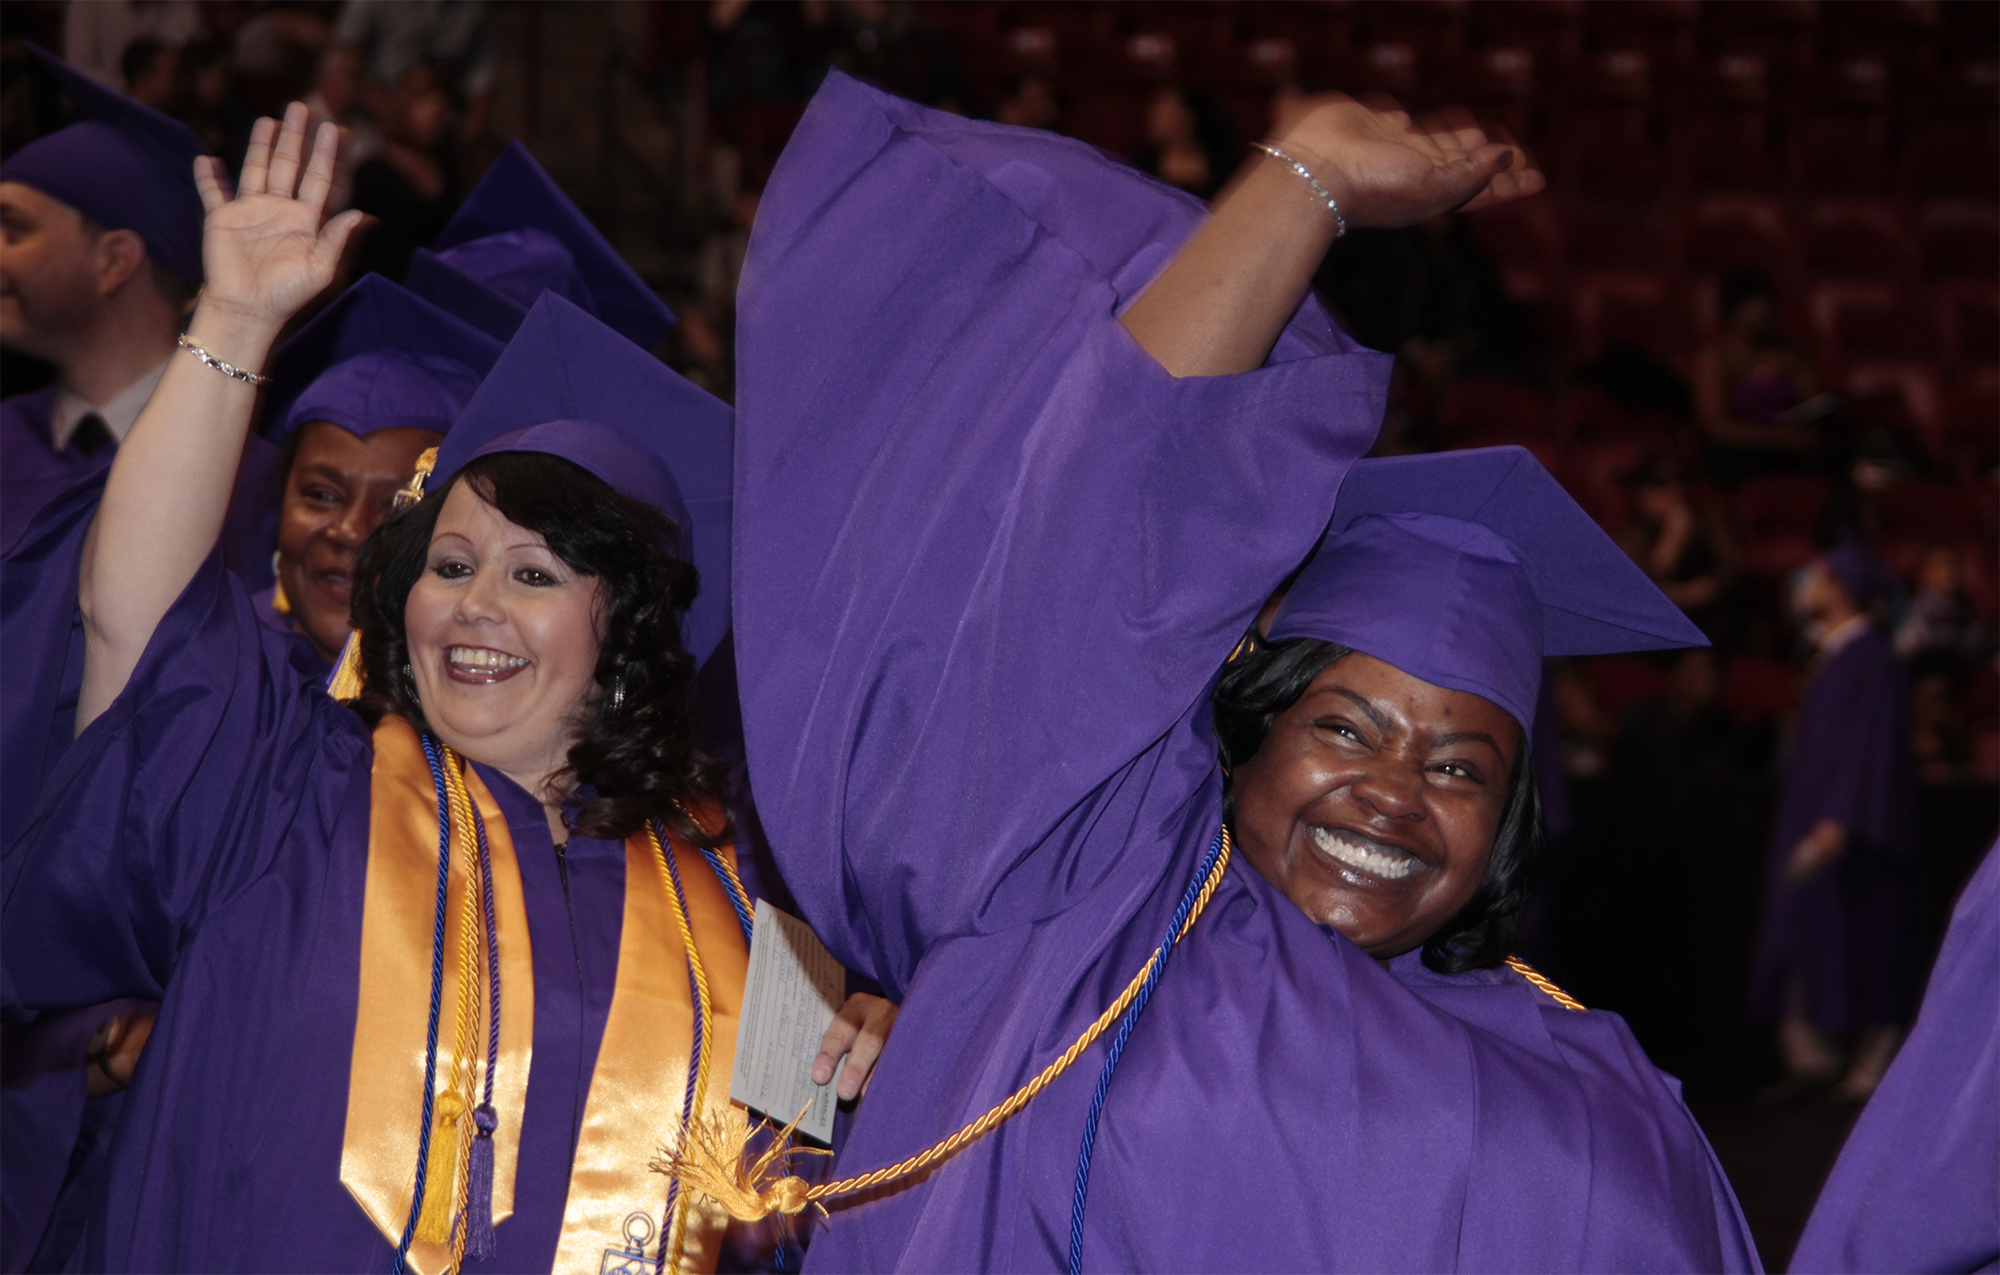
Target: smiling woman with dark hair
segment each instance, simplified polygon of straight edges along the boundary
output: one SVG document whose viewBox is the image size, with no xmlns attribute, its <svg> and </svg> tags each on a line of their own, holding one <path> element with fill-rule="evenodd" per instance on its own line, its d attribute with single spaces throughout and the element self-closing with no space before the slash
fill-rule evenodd
<svg viewBox="0 0 2000 1275">
<path fill-rule="evenodd" d="M 1373 841 L 1355 829 L 1313 828 L 1311 846 L 1290 844 L 1283 834 L 1286 797 L 1302 804 L 1346 806 L 1349 822 L 1365 822 L 1377 788 L 1361 766 L 1316 768 L 1308 756 L 1323 734 L 1358 745 L 1366 735 L 1423 751 L 1445 696 L 1461 694 L 1399 684 L 1394 667 L 1330 642 L 1295 637 L 1279 644 L 1258 643 L 1227 666 L 1212 697 L 1219 756 L 1233 777 L 1226 813 L 1246 858 L 1309 914 L 1333 926 L 1372 954 L 1398 956 L 1417 931 L 1427 967 L 1447 974 L 1499 965 L 1510 953 L 1543 856 L 1540 801 L 1519 726 L 1476 696 L 1458 702 L 1461 710 L 1497 719 L 1453 742 L 1475 744 L 1469 759 L 1459 761 L 1436 825 L 1445 868 L 1439 879 L 1416 873 L 1415 854 Z M 1500 801 L 1498 830 L 1482 855 L 1483 820 L 1496 794 Z"/>
<path fill-rule="evenodd" d="M 744 1183 L 695 1156 L 680 1171 L 736 1211 L 830 1209 L 807 1270 L 1444 1271 L 1745 1270 L 1757 1261 L 1727 1185 L 1691 1117 L 1615 1016 L 1588 1011 L 1506 954 L 1534 865 L 1536 800 L 1524 761 L 1544 655 L 1687 644 L 1700 636 L 1520 448 L 1363 461 L 1381 420 L 1389 360 L 1356 347 L 1306 292 L 1314 266 L 1345 226 L 1394 226 L 1539 190 L 1541 178 L 1474 130 L 1420 132 L 1402 115 L 1324 99 L 1246 166 L 1212 211 L 1072 141 L 927 112 L 833 75 L 808 111 L 766 190 L 740 296 L 735 637 L 749 764 L 774 854 L 816 933 L 904 1005 L 879 1068 L 897 1099 L 862 1113 L 825 1183 Z M 1261 646 L 1230 659 L 1273 591 L 1296 574 Z"/>
</svg>

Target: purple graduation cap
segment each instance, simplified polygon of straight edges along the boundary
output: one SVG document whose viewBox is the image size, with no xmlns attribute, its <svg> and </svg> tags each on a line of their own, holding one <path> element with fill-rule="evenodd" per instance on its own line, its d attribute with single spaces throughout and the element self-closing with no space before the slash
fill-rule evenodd
<svg viewBox="0 0 2000 1275">
<path fill-rule="evenodd" d="M 563 297 L 545 292 L 532 308 L 444 442 L 426 486 L 436 492 L 469 460 L 500 451 L 549 453 L 579 465 L 621 493 L 653 505 L 675 520 L 683 535 L 683 550 L 700 574 L 700 590 L 686 618 L 686 646 L 699 662 L 707 659 L 729 627 L 734 418 L 731 409 Z"/>
<path fill-rule="evenodd" d="M 428 251 L 418 250 L 405 277 L 412 289 L 505 341 L 545 289 L 564 297 L 644 349 L 649 349 L 674 326 L 674 316 L 519 142 L 511 142 L 478 183 Z"/>
<path fill-rule="evenodd" d="M 196 285 L 203 279 L 201 248 L 204 210 L 193 175 L 193 160 L 210 152 L 187 125 L 111 90 L 33 43 L 28 46 L 38 63 L 65 91 L 79 120 L 26 144 L 0 164 L 0 180 L 23 183 L 61 202 L 104 229 L 130 229 L 144 239 L 149 257 L 182 279 Z"/>
<path fill-rule="evenodd" d="M 415 428 L 447 433 L 501 353 L 501 343 L 380 275 L 368 274 L 287 341 L 273 361 L 274 388 L 261 432 L 276 443 L 307 422 L 329 421 L 360 437 L 384 428 Z"/>
<path fill-rule="evenodd" d="M 1362 651 L 1432 684 L 1478 694 L 1509 712 L 1527 730 L 1534 720 L 1543 658 L 1707 645 L 1705 637 L 1573 500 L 1526 449 L 1509 446 L 1430 455 L 1360 460 L 1341 486 L 1326 537 L 1297 577 L 1270 626 L 1270 640 L 1309 636 Z"/>
</svg>

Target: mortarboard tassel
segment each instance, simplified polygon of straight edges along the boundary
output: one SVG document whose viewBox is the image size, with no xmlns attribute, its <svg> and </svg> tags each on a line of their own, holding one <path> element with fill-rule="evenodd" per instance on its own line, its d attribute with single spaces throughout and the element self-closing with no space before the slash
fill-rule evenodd
<svg viewBox="0 0 2000 1275">
<path fill-rule="evenodd" d="M 495 1256 L 496 1246 L 491 1203 L 494 1166 L 493 1132 L 497 1125 L 497 1117 L 491 1105 L 482 1102 L 473 1112 L 476 1131 L 471 1147 L 467 1198 L 468 1232 L 466 1256 L 475 1261 L 490 1261 Z"/>
</svg>

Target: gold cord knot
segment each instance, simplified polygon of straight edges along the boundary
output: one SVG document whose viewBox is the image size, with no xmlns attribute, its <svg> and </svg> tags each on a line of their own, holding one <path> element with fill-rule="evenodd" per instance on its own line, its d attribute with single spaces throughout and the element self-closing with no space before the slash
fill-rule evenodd
<svg viewBox="0 0 2000 1275">
<path fill-rule="evenodd" d="M 753 1223 L 775 1214 L 794 1216 L 817 1204 L 815 1190 L 807 1181 L 785 1172 L 795 1155 L 831 1155 L 831 1151 L 794 1145 L 791 1140 L 799 1119 L 784 1127 L 765 1150 L 754 1158 L 746 1157 L 748 1143 L 769 1121 L 748 1130 L 720 1115 L 708 1114 L 696 1118 L 686 1127 L 680 1149 L 657 1159 L 651 1167 L 678 1180 L 683 1187 L 711 1198 L 735 1220 Z"/>
</svg>

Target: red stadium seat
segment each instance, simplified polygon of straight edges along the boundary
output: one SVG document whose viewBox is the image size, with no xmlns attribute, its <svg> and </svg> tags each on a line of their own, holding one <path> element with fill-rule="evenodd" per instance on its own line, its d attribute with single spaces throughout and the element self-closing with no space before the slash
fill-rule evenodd
<svg viewBox="0 0 2000 1275">
<path fill-rule="evenodd" d="M 1798 675 L 1789 664 L 1774 658 L 1739 654 L 1730 657 L 1724 665 L 1720 698 L 1723 709 L 1741 726 L 1755 725 L 1789 713 L 1797 704 L 1800 692 Z"/>
<path fill-rule="evenodd" d="M 1698 197 L 1685 222 L 1683 252 L 1687 266 L 1698 271 L 1719 272 L 1739 267 L 1757 267 L 1775 275 L 1790 273 L 1797 261 L 1797 247 L 1783 216 L 1782 206 L 1777 199 L 1723 194 Z"/>
<path fill-rule="evenodd" d="M 1407 45 L 1420 57 L 1428 61 L 1447 59 L 1460 53 L 1466 46 L 1468 0 L 1361 0 L 1354 7 L 1353 21 L 1371 43 Z"/>
<path fill-rule="evenodd" d="M 1617 718 L 1636 703 L 1663 695 L 1667 688 L 1667 677 L 1660 665 L 1642 656 L 1632 655 L 1593 656 L 1581 662 L 1585 675 L 1595 691 L 1598 704 L 1608 716 Z"/>
<path fill-rule="evenodd" d="M 1962 486 L 1952 482 L 1912 479 L 1892 484 L 1875 495 L 1882 536 L 1887 538 L 1936 542 L 1951 542 L 1974 539 L 1980 535 L 1980 521 L 1977 509 Z"/>
<path fill-rule="evenodd" d="M 1541 387 L 1517 379 L 1481 377 L 1457 381 L 1447 388 L 1438 409 L 1439 423 L 1454 440 L 1481 445 L 1504 443 L 1526 444 L 1551 439 L 1556 429 L 1557 418 L 1549 397 Z"/>
<path fill-rule="evenodd" d="M 1563 221 L 1563 252 L 1572 267 L 1584 271 L 1614 271 L 1665 272 L 1675 265 L 1670 243 L 1656 224 L 1646 218 L 1573 207 Z"/>
<path fill-rule="evenodd" d="M 1995 295 L 2000 283 L 1990 282 L 1984 285 L 1945 285 L 1938 289 L 1939 327 L 1944 337 L 1944 350 L 1948 360 L 1961 369 L 1992 367 L 2000 360 L 2000 296 Z"/>
<path fill-rule="evenodd" d="M 1797 231 L 1806 275 L 1815 280 L 1870 280 L 1899 281 L 1907 277 L 1911 263 L 1907 238 L 1894 208 L 1877 202 L 1829 200 L 1810 208 Z"/>
<path fill-rule="evenodd" d="M 1479 4 L 1472 8 L 1472 27 L 1479 46 L 1492 49 L 1512 47 L 1530 50 L 1543 59 L 1562 59 L 1576 56 L 1582 51 L 1585 13 L 1584 0 L 1512 0 L 1504 4 Z"/>
<path fill-rule="evenodd" d="M 1554 201 L 1546 195 L 1481 210 L 1467 215 L 1468 228 L 1499 266 L 1507 291 L 1518 300 L 1530 300 L 1547 295 L 1561 268 L 1560 232 Z"/>
<path fill-rule="evenodd" d="M 1830 482 L 1816 475 L 1774 474 L 1750 479 L 1735 495 L 1732 510 L 1746 566 L 1752 573 L 1770 577 L 1781 577 L 1810 561 L 1816 553 L 1814 534 L 1830 492 Z"/>
<path fill-rule="evenodd" d="M 1916 198 L 1950 197 L 1992 200 L 2000 190 L 2000 146 L 1992 120 L 1932 119 L 1915 123 L 1904 141 L 1900 183 L 1905 193 Z"/>
<path fill-rule="evenodd" d="M 1835 371 L 1862 362 L 1900 362 L 1923 363 L 1935 359 L 1939 348 L 1931 312 L 1895 285 L 1870 283 L 1829 283 L 1814 288 L 1809 304 L 1824 366 Z"/>
<path fill-rule="evenodd" d="M 2000 279 L 2000 213 L 1992 204 L 1951 202 L 1929 205 L 1919 213 L 1920 252 L 1924 273 L 1933 278 L 1990 283 Z"/>
</svg>

